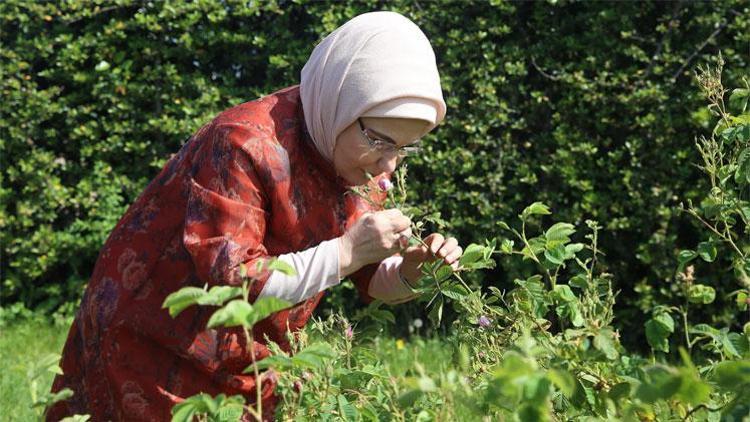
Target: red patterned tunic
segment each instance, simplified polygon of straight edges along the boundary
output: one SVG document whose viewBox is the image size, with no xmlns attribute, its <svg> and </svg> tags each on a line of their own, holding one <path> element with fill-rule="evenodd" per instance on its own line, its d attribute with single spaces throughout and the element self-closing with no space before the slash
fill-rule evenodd
<svg viewBox="0 0 750 422">
<path fill-rule="evenodd" d="M 252 362 L 241 329 L 206 330 L 204 325 L 214 308 L 190 307 L 174 319 L 160 306 L 167 295 L 183 287 L 240 283 L 239 264 L 245 262 L 250 272 L 258 259 L 303 250 L 340 235 L 371 207 L 360 198 L 348 193 L 343 181 L 335 175 L 332 165 L 317 152 L 305 128 L 298 87 L 290 87 L 258 100 L 227 109 L 202 128 L 171 159 L 119 221 L 101 251 L 63 351 L 61 366 L 65 374 L 54 379 L 53 392 L 68 386 L 76 395 L 52 408 L 47 420 L 56 420 L 75 413 L 91 413 L 93 420 L 169 420 L 171 407 L 184 398 L 201 392 L 245 395 L 250 403 L 255 400 L 255 377 L 241 373 Z M 257 359 L 268 356 L 264 334 L 288 350 L 285 329 L 298 330 L 305 325 L 324 293 L 320 293 L 290 309 L 279 312 L 258 324 L 253 331 Z M 262 382 L 264 418 L 273 419 L 275 378 L 271 375 Z M 369 281 L 378 266 L 370 264 L 351 276 L 365 300 Z M 252 274 L 258 279 L 251 288 L 251 302 L 261 292 L 269 273 Z"/>
</svg>

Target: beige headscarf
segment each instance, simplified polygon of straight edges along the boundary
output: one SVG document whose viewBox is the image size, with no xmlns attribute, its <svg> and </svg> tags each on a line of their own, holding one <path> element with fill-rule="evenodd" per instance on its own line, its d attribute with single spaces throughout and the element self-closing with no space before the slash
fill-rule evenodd
<svg viewBox="0 0 750 422">
<path fill-rule="evenodd" d="M 319 152 L 332 163 L 336 139 L 341 132 L 359 117 L 391 117 L 420 119 L 430 122 L 429 132 L 445 118 L 446 107 L 442 94 L 435 56 L 430 44 L 423 32 L 408 18 L 393 12 L 371 12 L 355 17 L 331 33 L 317 45 L 302 71 L 300 89 L 306 124 Z"/>
</svg>

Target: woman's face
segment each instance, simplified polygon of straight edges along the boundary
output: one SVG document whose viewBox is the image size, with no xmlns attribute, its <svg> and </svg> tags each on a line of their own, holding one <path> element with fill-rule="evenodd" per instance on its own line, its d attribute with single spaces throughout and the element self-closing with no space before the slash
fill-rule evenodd
<svg viewBox="0 0 750 422">
<path fill-rule="evenodd" d="M 390 153 L 385 153 L 371 148 L 361 130 L 359 122 L 355 121 L 338 135 L 334 152 L 334 165 L 336 173 L 352 185 L 362 185 L 368 182 L 367 173 L 374 177 L 383 173 L 389 173 L 394 171 L 400 159 L 395 149 Z M 369 134 L 392 144 L 396 149 L 405 146 L 417 146 L 419 139 L 425 132 L 430 124 L 426 121 L 417 119 L 361 117 L 362 124 Z"/>
</svg>

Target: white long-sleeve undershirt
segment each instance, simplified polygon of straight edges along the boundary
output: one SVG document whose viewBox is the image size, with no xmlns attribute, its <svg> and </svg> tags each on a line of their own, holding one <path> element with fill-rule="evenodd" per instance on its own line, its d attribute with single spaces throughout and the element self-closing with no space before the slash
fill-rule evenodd
<svg viewBox="0 0 750 422">
<path fill-rule="evenodd" d="M 338 238 L 322 242 L 317 246 L 302 251 L 280 255 L 278 258 L 295 269 L 297 275 L 289 276 L 277 271 L 273 272 L 260 292 L 259 297 L 275 297 L 294 303 L 299 303 L 324 290 L 340 283 L 339 246 Z M 405 284 L 400 275 L 400 268 L 403 258 L 399 256 L 392 256 L 382 261 L 371 279 L 368 290 L 370 296 L 390 304 L 401 303 L 415 298 L 417 294 Z"/>
</svg>

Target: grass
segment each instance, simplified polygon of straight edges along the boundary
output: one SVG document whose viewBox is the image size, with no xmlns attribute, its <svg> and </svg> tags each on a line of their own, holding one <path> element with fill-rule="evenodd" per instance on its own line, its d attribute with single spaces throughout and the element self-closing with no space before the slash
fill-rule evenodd
<svg viewBox="0 0 750 422">
<path fill-rule="evenodd" d="M 0 383 L 0 419 L 12 421 L 32 421 L 41 419 L 40 411 L 31 407 L 32 402 L 29 379 L 29 372 L 35 363 L 50 353 L 60 354 L 68 332 L 68 325 L 58 326 L 48 322 L 33 319 L 11 323 L 0 327 L 0 373 L 2 377 Z M 37 391 L 41 393 L 49 391 L 54 375 L 50 372 L 45 372 L 38 381 Z"/>
<path fill-rule="evenodd" d="M 34 368 L 34 364 L 49 354 L 60 354 L 70 326 L 61 324 L 54 324 L 41 318 L 31 318 L 0 326 L 0 371 L 2 375 L 0 386 L 0 421 L 28 421 L 41 420 L 41 410 L 32 408 L 29 373 Z M 439 372 L 452 364 L 452 351 L 446 349 L 444 344 L 437 339 L 425 339 L 417 336 L 410 340 L 378 336 L 370 347 L 357 350 L 364 357 L 369 354 L 369 359 L 383 361 L 392 374 L 404 374 L 413 370 L 413 361 L 422 362 L 427 372 Z M 49 391 L 55 374 L 46 371 L 38 381 L 37 392 L 42 393 Z"/>
</svg>

